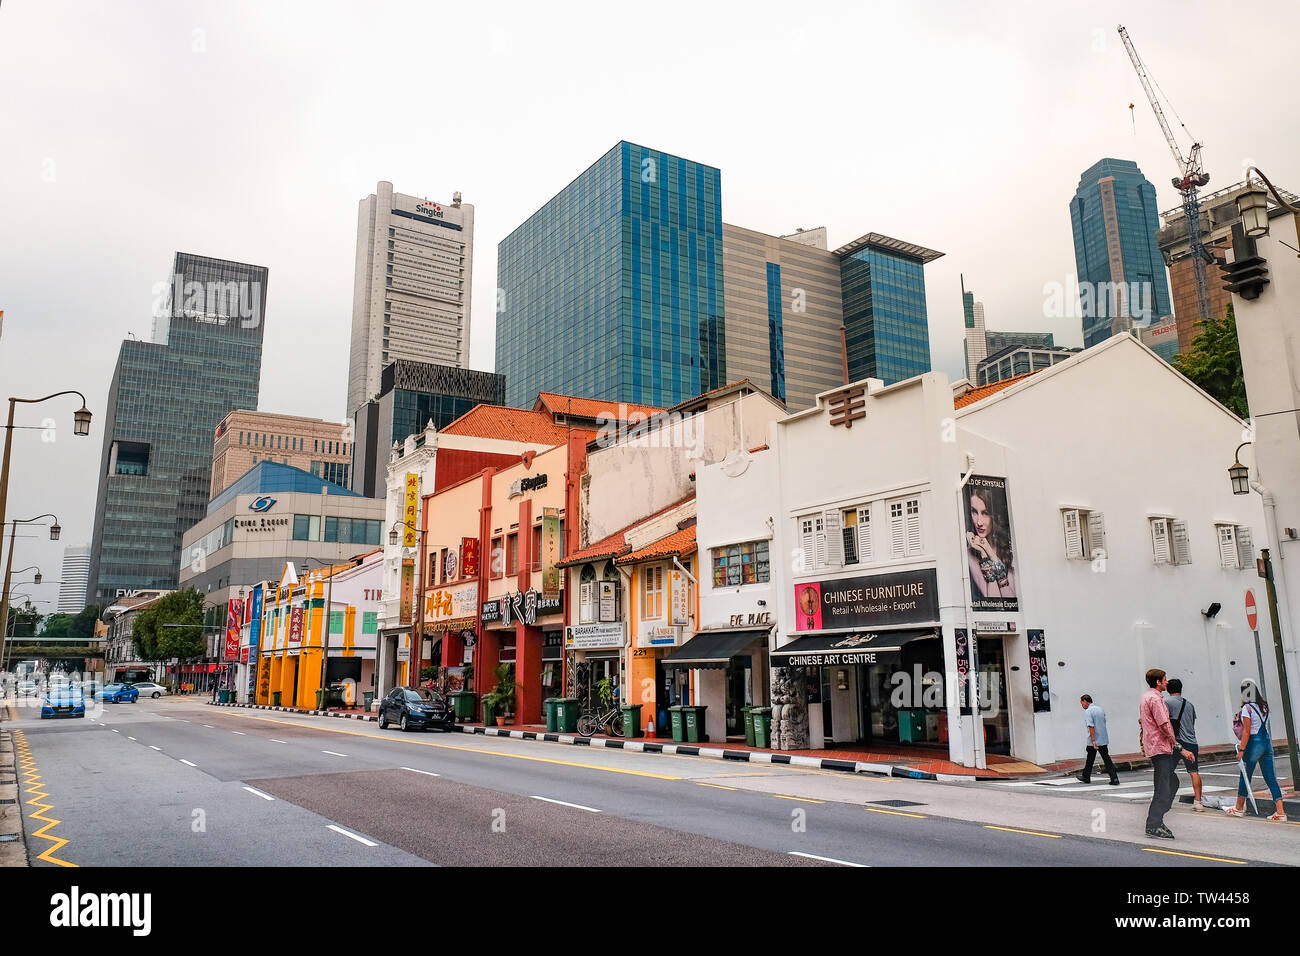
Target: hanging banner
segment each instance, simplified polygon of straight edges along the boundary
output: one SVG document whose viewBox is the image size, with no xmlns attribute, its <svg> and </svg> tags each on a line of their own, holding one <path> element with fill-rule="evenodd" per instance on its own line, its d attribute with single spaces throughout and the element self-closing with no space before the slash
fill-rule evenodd
<svg viewBox="0 0 1300 956">
<path fill-rule="evenodd" d="M 670 624 L 675 625 L 686 625 L 689 621 L 688 582 L 684 574 L 680 570 L 674 569 L 670 572 L 670 603 L 671 615 Z"/>
<path fill-rule="evenodd" d="M 1040 629 L 1027 629 L 1029 657 L 1029 667 L 1031 682 L 1031 690 L 1034 712 L 1050 712 L 1050 703 L 1048 665 L 1045 647 L 1044 631 Z"/>
<path fill-rule="evenodd" d="M 560 558 L 560 524 L 558 508 L 544 507 L 541 530 L 541 557 L 542 591 L 543 596 L 551 599 L 558 598 L 561 586 L 561 570 L 556 566 Z"/>
<path fill-rule="evenodd" d="M 251 601 L 251 613 L 249 637 L 249 646 L 255 649 L 260 645 L 261 621 L 263 610 L 263 587 L 260 583 L 253 590 Z"/>
<path fill-rule="evenodd" d="M 955 629 L 956 663 L 958 690 L 959 711 L 962 716 L 971 715 L 972 711 L 970 704 L 970 677 L 972 654 L 972 649 L 975 644 L 975 637 L 965 629 Z"/>
<path fill-rule="evenodd" d="M 1006 478 L 972 475 L 962 491 L 965 507 L 967 558 L 973 611 L 1015 612 L 1019 610 L 1017 574 L 1014 564 L 1014 549 L 1010 525 Z"/>
<path fill-rule="evenodd" d="M 404 627 L 410 626 L 412 621 L 415 579 L 415 564 L 414 559 L 404 559 L 402 565 L 400 611 L 400 625 Z"/>
<path fill-rule="evenodd" d="M 460 553 L 461 557 L 460 565 L 462 577 L 478 577 L 478 538 L 464 537 L 461 541 Z"/>
<path fill-rule="evenodd" d="M 240 654 L 242 617 L 244 601 L 238 598 L 229 599 L 224 652 L 224 660 L 229 662 L 238 661 Z"/>
<path fill-rule="evenodd" d="M 417 473 L 406 473 L 405 481 L 404 530 L 403 545 L 408 548 L 416 546 L 416 535 L 418 500 L 419 478 Z"/>
<path fill-rule="evenodd" d="M 304 614 L 304 609 L 300 607 L 295 607 L 290 611 L 287 655 L 292 656 L 299 656 L 302 641 Z"/>
</svg>

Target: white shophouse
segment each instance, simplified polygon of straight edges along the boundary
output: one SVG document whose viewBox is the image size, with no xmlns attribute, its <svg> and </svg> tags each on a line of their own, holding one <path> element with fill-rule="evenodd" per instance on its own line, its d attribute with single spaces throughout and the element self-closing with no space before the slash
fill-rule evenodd
<svg viewBox="0 0 1300 956">
<path fill-rule="evenodd" d="M 1260 670 L 1242 601 L 1248 587 L 1263 606 L 1252 543 L 1264 539 L 1260 497 L 1233 496 L 1217 451 L 1238 437 L 1244 424 L 1130 336 L 1118 336 L 1050 369 L 957 396 L 944 374 L 932 372 L 888 387 L 872 379 L 819 395 L 817 406 L 771 425 L 768 450 L 736 452 L 697 473 L 697 537 L 701 566 L 700 628 L 769 625 L 774 708 L 795 705 L 773 728 L 777 744 L 788 748 L 932 746 L 968 767 L 1001 755 L 1044 765 L 1083 757 L 1080 694 L 1089 693 L 1110 715 L 1111 751 L 1137 753 L 1137 710 L 1147 668 L 1160 667 L 1184 680 L 1185 696 L 1196 704 L 1201 747 L 1228 743 L 1238 682 Z M 1264 683 L 1276 688 L 1276 672 L 1265 654 Z M 968 706 L 975 683 L 982 734 Z M 1260 639 L 1266 651 L 1272 640 L 1262 615 Z"/>
</svg>

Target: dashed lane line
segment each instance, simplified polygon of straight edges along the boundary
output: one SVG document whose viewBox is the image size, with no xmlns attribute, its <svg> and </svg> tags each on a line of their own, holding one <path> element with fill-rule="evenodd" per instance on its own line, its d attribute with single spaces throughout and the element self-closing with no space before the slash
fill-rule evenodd
<svg viewBox="0 0 1300 956">
<path fill-rule="evenodd" d="M 161 748 L 157 746 L 153 745 L 149 745 L 150 749 L 161 752 Z"/>
<path fill-rule="evenodd" d="M 788 855 L 832 863 L 839 865 L 857 868 L 869 868 L 870 865 L 810 854 L 796 851 L 788 851 Z"/>
<path fill-rule="evenodd" d="M 242 786 L 244 790 L 267 801 L 273 801 L 276 799 L 270 795 L 249 786 Z"/>
<path fill-rule="evenodd" d="M 338 757 L 347 757 L 347 754 L 340 753 L 328 750 L 322 750 L 321 753 L 331 755 Z"/>
<path fill-rule="evenodd" d="M 602 813 L 599 809 L 555 799 L 536 795 L 530 795 L 530 798 L 549 803 L 560 805 L 593 813 Z"/>
<path fill-rule="evenodd" d="M 182 758 L 180 762 L 188 766 L 193 767 L 197 767 L 194 763 Z"/>
<path fill-rule="evenodd" d="M 368 847 L 376 847 L 378 843 L 344 829 L 335 825 L 331 824 L 326 827 L 333 831 L 358 842 Z"/>
<path fill-rule="evenodd" d="M 423 775 L 435 777 L 439 777 L 440 774 L 433 772 L 418 769 L 404 766 L 399 769 L 401 769 Z"/>
</svg>

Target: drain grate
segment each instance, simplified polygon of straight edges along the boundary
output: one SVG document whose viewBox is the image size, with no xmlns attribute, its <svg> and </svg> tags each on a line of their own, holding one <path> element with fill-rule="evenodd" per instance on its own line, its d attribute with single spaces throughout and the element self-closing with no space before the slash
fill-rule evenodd
<svg viewBox="0 0 1300 956">
<path fill-rule="evenodd" d="M 0 800 L 0 805 L 15 804 L 17 799 L 11 799 L 5 798 Z"/>
<path fill-rule="evenodd" d="M 19 834 L 0 834 L 0 843 L 12 842 L 19 839 Z"/>
<path fill-rule="evenodd" d="M 924 806 L 924 803 L 910 801 L 897 799 L 873 801 L 868 802 L 873 805 L 886 806 L 895 808 Z"/>
</svg>

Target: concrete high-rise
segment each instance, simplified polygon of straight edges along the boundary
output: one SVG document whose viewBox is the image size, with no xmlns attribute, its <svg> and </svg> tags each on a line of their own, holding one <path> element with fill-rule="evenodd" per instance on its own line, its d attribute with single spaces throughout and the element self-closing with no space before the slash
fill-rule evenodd
<svg viewBox="0 0 1300 956">
<path fill-rule="evenodd" d="M 123 593 L 145 588 L 174 588 L 177 583 L 183 534 L 204 516 L 210 492 L 214 429 L 231 410 L 257 407 L 268 273 L 265 267 L 178 252 L 153 342 L 123 341 L 110 387 L 99 476 L 87 601 L 104 605 Z"/>
<path fill-rule="evenodd" d="M 216 429 L 213 444 L 213 457 L 209 497 L 214 498 L 261 461 L 274 461 L 307 471 L 313 476 L 348 488 L 352 455 L 351 426 L 312 418 L 237 409 L 224 417 Z"/>
<path fill-rule="evenodd" d="M 1070 207 L 1082 314 L 1082 329 L 1085 349 L 1117 333 L 1147 327 L 1172 314 L 1164 261 L 1156 242 L 1158 222 L 1155 189 L 1133 161 L 1104 158 L 1083 173 Z M 1177 344 L 1156 349 L 1166 359 L 1171 358 Z"/>
<path fill-rule="evenodd" d="M 345 417 L 351 420 L 359 407 L 379 394 L 382 371 L 393 361 L 401 359 L 467 368 L 469 363 L 470 307 L 473 250 L 474 206 L 462 203 L 457 192 L 449 205 L 394 192 L 391 182 L 379 182 L 375 193 L 359 201 L 352 329 Z"/>
<path fill-rule="evenodd" d="M 666 407 L 727 382 L 720 171 L 713 167 L 627 142 L 619 142 L 507 236 L 498 246 L 498 306 L 496 336 L 496 372 L 505 375 L 508 405 L 529 406 L 540 392 L 551 391 L 597 399 Z"/>
<path fill-rule="evenodd" d="M 62 564 L 57 613 L 66 614 L 78 614 L 86 607 L 87 586 L 89 579 L 91 550 L 89 546 L 73 546 L 65 548 Z"/>
</svg>

